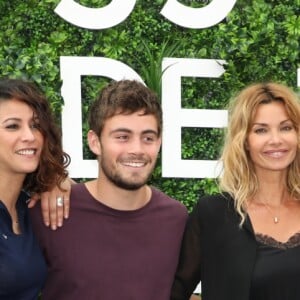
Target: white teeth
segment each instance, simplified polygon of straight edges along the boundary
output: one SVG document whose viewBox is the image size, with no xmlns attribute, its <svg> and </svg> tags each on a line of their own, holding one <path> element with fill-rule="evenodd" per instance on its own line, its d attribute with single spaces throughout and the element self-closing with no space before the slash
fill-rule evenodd
<svg viewBox="0 0 300 300">
<path fill-rule="evenodd" d="M 123 162 L 123 165 L 133 167 L 141 167 L 145 165 L 145 163 L 143 162 Z"/>
<path fill-rule="evenodd" d="M 32 149 L 26 149 L 22 150 L 16 152 L 19 154 L 24 155 L 31 155 L 35 154 L 36 151 Z"/>
<path fill-rule="evenodd" d="M 279 151 L 278 152 L 274 152 L 268 153 L 268 155 L 275 158 L 279 158 L 283 156 L 285 153 L 286 152 Z"/>
</svg>

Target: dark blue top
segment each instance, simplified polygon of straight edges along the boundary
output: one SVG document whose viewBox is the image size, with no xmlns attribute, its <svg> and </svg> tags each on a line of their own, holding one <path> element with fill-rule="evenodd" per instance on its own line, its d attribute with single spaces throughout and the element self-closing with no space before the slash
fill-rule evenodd
<svg viewBox="0 0 300 300">
<path fill-rule="evenodd" d="M 36 239 L 33 234 L 28 212 L 26 201 L 28 198 L 27 193 L 21 192 L 17 204 L 18 217 L 22 234 L 16 235 L 12 230 L 12 220 L 4 204 L 0 201 L 0 299 L 11 300 L 32 300 L 37 299 L 40 291 L 46 279 L 47 267 Z"/>
</svg>

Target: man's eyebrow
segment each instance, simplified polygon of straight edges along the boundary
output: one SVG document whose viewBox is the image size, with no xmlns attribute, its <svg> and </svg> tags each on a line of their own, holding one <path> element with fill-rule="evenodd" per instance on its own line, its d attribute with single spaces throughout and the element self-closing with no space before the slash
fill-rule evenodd
<svg viewBox="0 0 300 300">
<path fill-rule="evenodd" d="M 130 133 L 133 131 L 128 129 L 128 128 L 117 128 L 115 129 L 110 132 L 111 134 L 119 132 L 125 132 Z"/>
<path fill-rule="evenodd" d="M 158 131 L 150 129 L 142 131 L 142 134 L 151 134 L 158 135 Z"/>
<path fill-rule="evenodd" d="M 117 128 L 111 131 L 110 134 L 112 134 L 120 132 L 128 133 L 132 133 L 133 131 L 127 128 L 124 128 L 120 127 L 122 128 Z M 147 129 L 143 131 L 142 130 L 141 134 L 151 134 L 158 135 L 158 131 L 150 129 Z"/>
</svg>

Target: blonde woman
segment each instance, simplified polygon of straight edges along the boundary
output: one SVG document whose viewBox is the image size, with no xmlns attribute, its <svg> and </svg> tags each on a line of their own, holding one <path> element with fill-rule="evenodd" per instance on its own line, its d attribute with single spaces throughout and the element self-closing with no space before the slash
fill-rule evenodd
<svg viewBox="0 0 300 300">
<path fill-rule="evenodd" d="M 300 106 L 298 97 L 293 91 L 284 85 L 275 83 L 260 83 L 246 87 L 231 102 L 229 108 L 229 123 L 221 160 L 223 164 L 223 173 L 220 179 L 220 194 L 201 198 L 191 214 L 185 231 L 178 268 L 173 286 L 171 300 L 188 299 L 197 284 L 202 283 L 202 300 L 218 299 L 239 300 L 281 299 L 296 300 L 300 299 L 300 158 L 299 150 L 300 125 Z"/>
</svg>

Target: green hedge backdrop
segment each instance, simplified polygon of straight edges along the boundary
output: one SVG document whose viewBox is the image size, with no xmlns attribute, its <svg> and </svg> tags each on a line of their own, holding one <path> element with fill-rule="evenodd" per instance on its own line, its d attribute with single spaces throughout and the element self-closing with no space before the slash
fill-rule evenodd
<svg viewBox="0 0 300 300">
<path fill-rule="evenodd" d="M 91 30 L 80 28 L 66 22 L 53 11 L 60 0 L 12 0 L 0 2 L 0 74 L 4 77 L 20 77 L 32 80 L 39 84 L 48 97 L 59 122 L 63 100 L 60 94 L 60 83 L 59 56 L 96 56 L 112 58 L 123 62 L 139 73 L 147 85 L 152 88 L 160 95 L 161 61 L 163 57 L 202 58 L 222 59 L 227 61 L 226 71 L 222 77 L 217 79 L 183 78 L 182 93 L 182 106 L 192 108 L 223 109 L 232 95 L 247 84 L 258 81 L 267 80 L 279 81 L 287 84 L 296 90 L 297 86 L 297 70 L 300 66 L 299 52 L 300 32 L 300 0 L 238 0 L 230 14 L 220 23 L 212 27 L 204 29 L 189 29 L 178 26 L 167 20 L 159 13 L 166 1 L 158 0 L 137 0 L 134 10 L 125 21 L 114 27 L 102 30 Z M 216 191 L 215 181 L 211 179 L 162 178 L 160 160 L 150 182 L 182 202 L 190 209 L 199 196 L 205 193 L 212 193 Z M 187 159 L 218 159 L 223 131 L 215 129 L 190 128 L 182 130 L 182 158 Z M 82 78 L 83 115 L 85 119 L 89 104 L 108 79 L 89 76 Z M 102 7 L 112 2 L 101 0 L 81 0 L 76 2 L 91 7 Z M 203 7 L 211 1 L 189 0 L 177 2 L 193 7 Z M 87 148 L 84 148 L 85 159 L 91 156 Z"/>
</svg>

